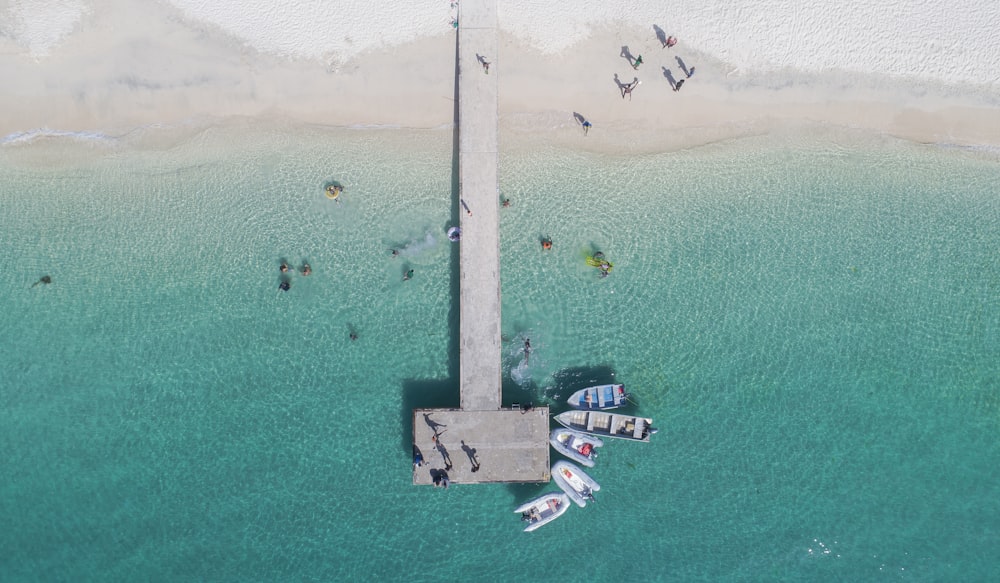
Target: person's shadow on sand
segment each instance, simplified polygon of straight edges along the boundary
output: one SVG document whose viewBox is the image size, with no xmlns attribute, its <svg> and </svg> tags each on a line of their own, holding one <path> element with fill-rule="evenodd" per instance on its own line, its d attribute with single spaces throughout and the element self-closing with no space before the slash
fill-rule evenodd
<svg viewBox="0 0 1000 583">
<path fill-rule="evenodd" d="M 621 56 L 627 60 L 630 66 L 634 66 L 635 57 L 632 55 L 628 46 L 624 45 L 621 50 L 620 56 Z"/>
<path fill-rule="evenodd" d="M 624 91 L 625 84 L 621 82 L 619 76 L 616 72 L 614 76 L 614 81 L 616 84 L 620 92 Z"/>
<path fill-rule="evenodd" d="M 662 67 L 663 72 L 663 76 L 667 79 L 670 84 L 672 89 L 676 89 L 676 82 L 671 71 L 665 67 Z"/>
<path fill-rule="evenodd" d="M 692 76 L 693 72 L 693 68 L 689 69 L 683 60 L 680 56 L 676 56 L 675 59 L 684 74 L 688 78 Z"/>
<path fill-rule="evenodd" d="M 657 38 L 665 49 L 667 45 L 667 36 L 664 30 L 655 24 L 652 26 L 655 32 Z"/>
</svg>

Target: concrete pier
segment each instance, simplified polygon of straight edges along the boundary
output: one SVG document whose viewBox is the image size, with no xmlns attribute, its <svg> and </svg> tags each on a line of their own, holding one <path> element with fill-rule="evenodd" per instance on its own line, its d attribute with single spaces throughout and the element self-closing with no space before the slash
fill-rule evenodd
<svg viewBox="0 0 1000 583">
<path fill-rule="evenodd" d="M 507 482 L 542 482 L 549 481 L 548 408 L 526 410 L 510 409 L 496 411 L 414 410 L 414 442 L 426 463 L 414 471 L 413 484 L 430 486 L 436 473 L 445 470 L 452 484 L 465 484 Z M 437 441 L 432 439 L 438 431 Z"/>
<path fill-rule="evenodd" d="M 498 155 L 498 80 L 502 66 L 498 57 L 496 0 L 462 0 L 459 6 L 458 50 L 459 206 L 462 235 L 460 246 L 460 409 L 413 411 L 413 452 L 420 452 L 426 464 L 414 468 L 413 484 L 432 485 L 434 477 L 445 471 L 452 484 L 495 482 L 543 482 L 549 480 L 549 412 L 547 406 L 529 410 L 501 409 L 501 336 Z"/>
<path fill-rule="evenodd" d="M 460 209 L 462 233 L 460 269 L 461 287 L 460 312 L 460 364 L 461 406 L 463 410 L 496 411 L 501 405 L 501 382 L 500 339 L 501 335 L 498 176 L 498 84 L 496 14 L 496 0 L 463 0 L 459 7 L 459 159 Z M 480 59 L 484 59 L 492 65 L 488 74 Z"/>
</svg>

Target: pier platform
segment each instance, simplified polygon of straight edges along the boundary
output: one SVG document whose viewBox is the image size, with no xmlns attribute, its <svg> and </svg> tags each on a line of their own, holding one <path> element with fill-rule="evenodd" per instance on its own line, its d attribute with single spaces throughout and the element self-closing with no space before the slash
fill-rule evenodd
<svg viewBox="0 0 1000 583">
<path fill-rule="evenodd" d="M 435 474 L 449 466 L 447 474 L 452 484 L 466 484 L 508 482 L 543 482 L 549 480 L 549 412 L 547 406 L 524 411 L 513 409 L 493 411 L 472 411 L 431 409 L 414 411 L 413 428 L 413 441 L 426 463 L 414 469 L 413 484 L 418 485 L 431 485 Z M 432 439 L 437 431 L 437 443 Z"/>
</svg>

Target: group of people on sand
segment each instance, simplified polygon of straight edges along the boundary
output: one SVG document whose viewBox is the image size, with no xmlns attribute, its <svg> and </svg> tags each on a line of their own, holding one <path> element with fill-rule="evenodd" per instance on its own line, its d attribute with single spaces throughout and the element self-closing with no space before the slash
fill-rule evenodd
<svg viewBox="0 0 1000 583">
<path fill-rule="evenodd" d="M 670 83 L 673 91 L 678 92 L 683 85 L 686 78 L 690 78 L 694 73 L 695 67 L 687 68 L 679 56 L 677 60 L 681 67 L 685 75 L 685 79 L 674 80 L 669 70 L 664 67 L 665 75 Z M 626 83 L 618 82 L 623 100 L 627 95 L 630 101 L 632 92 L 641 82 L 636 76 L 633 81 Z M 666 36 L 661 29 L 655 26 L 663 48 L 671 48 L 677 44 L 677 38 L 673 36 Z M 622 56 L 626 58 L 634 70 L 638 70 L 639 66 L 643 64 L 643 56 L 639 55 L 633 58 L 628 51 L 627 45 L 622 51 Z M 619 79 L 616 74 L 615 79 Z"/>
<path fill-rule="evenodd" d="M 289 291 L 291 286 L 290 278 L 288 277 L 288 273 L 292 270 L 286 261 L 282 260 L 279 267 L 279 271 L 282 273 L 280 280 L 279 289 L 283 291 Z M 303 276 L 308 276 L 312 274 L 311 266 L 306 262 L 304 262 L 301 267 L 296 270 Z"/>
</svg>

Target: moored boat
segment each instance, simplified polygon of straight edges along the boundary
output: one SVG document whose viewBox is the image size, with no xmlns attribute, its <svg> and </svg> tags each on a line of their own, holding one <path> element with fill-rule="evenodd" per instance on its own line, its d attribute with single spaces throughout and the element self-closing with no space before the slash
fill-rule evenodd
<svg viewBox="0 0 1000 583">
<path fill-rule="evenodd" d="M 550 434 L 550 443 L 557 452 L 587 467 L 594 467 L 597 455 L 596 448 L 603 446 L 603 441 L 598 437 L 565 428 L 555 428 Z"/>
<path fill-rule="evenodd" d="M 624 384 L 608 384 L 588 387 L 575 392 L 567 399 L 567 404 L 575 409 L 586 410 L 605 410 L 617 408 L 625 404 L 629 396 L 625 391 Z"/>
<path fill-rule="evenodd" d="M 648 442 L 650 435 L 658 431 L 652 427 L 652 419 L 628 415 L 624 415 L 598 411 L 579 411 L 575 410 L 562 413 L 555 417 L 556 421 L 567 428 L 602 437 L 610 437 L 635 441 Z"/>
<path fill-rule="evenodd" d="M 567 495 L 571 500 L 581 507 L 585 507 L 588 501 L 594 501 L 593 492 L 600 491 L 600 485 L 582 470 L 570 462 L 560 461 L 552 465 L 551 472 L 553 480 Z"/>
<path fill-rule="evenodd" d="M 569 507 L 569 499 L 565 493 L 549 492 L 520 506 L 513 512 L 520 512 L 523 520 L 529 523 L 524 529 L 525 532 L 530 532 L 554 520 L 563 514 Z"/>
</svg>

